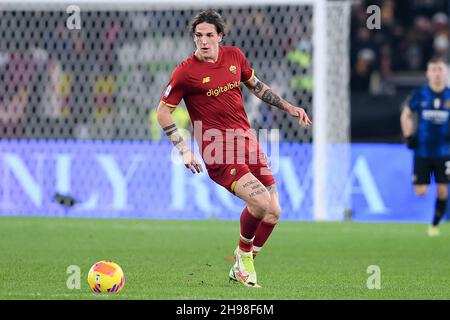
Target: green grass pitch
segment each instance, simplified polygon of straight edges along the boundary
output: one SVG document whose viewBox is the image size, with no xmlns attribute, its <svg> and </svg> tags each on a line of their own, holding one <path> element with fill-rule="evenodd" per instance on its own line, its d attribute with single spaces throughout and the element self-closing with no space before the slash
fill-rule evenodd
<svg viewBox="0 0 450 320">
<path fill-rule="evenodd" d="M 228 283 L 228 272 L 232 263 L 223 259 L 231 255 L 237 242 L 239 229 L 238 221 L 201 220 L 197 221 L 96 219 L 17 217 L 0 217 L 0 299 L 153 299 L 157 300 L 200 299 L 287 299 L 291 300 L 310 299 L 450 299 L 450 224 L 446 223 L 441 226 L 441 237 L 431 238 L 426 236 L 426 224 L 368 223 L 340 222 L 330 223 L 280 222 L 269 241 L 255 261 L 255 266 L 262 289 L 250 289 L 236 283 Z M 87 284 L 87 272 L 92 264 L 103 259 L 115 260 L 123 269 L 127 280 L 120 294 L 92 294 Z M 66 270 L 69 265 L 79 265 L 81 272 L 81 290 L 69 290 L 66 285 L 67 277 Z M 378 265 L 381 272 L 381 289 L 368 289 L 366 283 L 371 274 L 366 272 L 369 265 Z"/>
</svg>

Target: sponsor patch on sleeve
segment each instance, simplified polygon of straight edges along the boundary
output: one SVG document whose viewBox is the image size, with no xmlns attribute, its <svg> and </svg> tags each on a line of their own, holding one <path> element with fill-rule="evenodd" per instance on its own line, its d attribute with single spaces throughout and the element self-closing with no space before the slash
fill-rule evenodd
<svg viewBox="0 0 450 320">
<path fill-rule="evenodd" d="M 169 84 L 166 89 L 164 93 L 164 98 L 167 98 L 169 95 L 172 88 L 173 87 Z"/>
</svg>

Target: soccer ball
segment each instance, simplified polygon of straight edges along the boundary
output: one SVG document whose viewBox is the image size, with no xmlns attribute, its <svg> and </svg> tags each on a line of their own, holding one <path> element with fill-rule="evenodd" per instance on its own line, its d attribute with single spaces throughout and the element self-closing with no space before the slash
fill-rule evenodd
<svg viewBox="0 0 450 320">
<path fill-rule="evenodd" d="M 124 286 L 125 280 L 124 274 L 120 266 L 112 261 L 107 260 L 103 260 L 94 264 L 90 269 L 88 273 L 88 282 L 90 287 L 94 292 L 99 293 L 116 293 L 120 291 Z"/>
</svg>

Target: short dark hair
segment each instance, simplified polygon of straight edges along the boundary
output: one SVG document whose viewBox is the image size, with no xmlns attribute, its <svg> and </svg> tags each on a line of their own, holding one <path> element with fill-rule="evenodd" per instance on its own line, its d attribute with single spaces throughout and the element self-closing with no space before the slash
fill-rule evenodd
<svg viewBox="0 0 450 320">
<path fill-rule="evenodd" d="M 221 15 L 217 12 L 211 9 L 209 9 L 201 12 L 196 15 L 193 19 L 190 24 L 190 31 L 193 36 L 195 33 L 195 29 L 198 24 L 205 22 L 214 25 L 218 34 L 222 33 L 224 35 L 225 28 L 225 24 L 223 19 Z"/>
<path fill-rule="evenodd" d="M 447 64 L 447 63 L 446 59 L 442 56 L 437 55 L 439 56 L 434 56 L 428 61 L 427 66 L 431 64 L 438 63 L 443 62 L 441 63 Z"/>
</svg>

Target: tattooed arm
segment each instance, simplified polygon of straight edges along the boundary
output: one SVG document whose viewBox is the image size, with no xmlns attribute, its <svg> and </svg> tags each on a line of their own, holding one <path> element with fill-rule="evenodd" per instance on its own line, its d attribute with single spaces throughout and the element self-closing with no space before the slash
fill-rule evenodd
<svg viewBox="0 0 450 320">
<path fill-rule="evenodd" d="M 280 97 L 270 89 L 267 85 L 262 82 L 254 75 L 250 80 L 245 83 L 248 89 L 257 97 L 263 101 L 280 109 L 286 112 L 295 117 L 299 117 L 299 124 L 305 126 L 310 126 L 312 123 L 304 109 L 291 105 L 290 103 Z"/>
<path fill-rule="evenodd" d="M 166 105 L 161 101 L 157 110 L 157 119 L 160 125 L 163 129 L 168 138 L 173 144 L 175 148 L 179 151 L 183 159 L 185 166 L 192 171 L 192 173 L 198 172 L 199 173 L 204 171 L 201 165 L 198 161 L 193 153 L 186 144 L 183 139 L 171 115 L 175 108 L 170 107 Z"/>
</svg>

